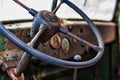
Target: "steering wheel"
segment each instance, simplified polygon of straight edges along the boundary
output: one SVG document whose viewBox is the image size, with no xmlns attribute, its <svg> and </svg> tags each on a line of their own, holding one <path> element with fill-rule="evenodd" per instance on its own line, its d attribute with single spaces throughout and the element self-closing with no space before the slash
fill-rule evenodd
<svg viewBox="0 0 120 80">
<path fill-rule="evenodd" d="M 93 58 L 91 60 L 79 62 L 75 62 L 63 60 L 47 55 L 46 54 L 36 50 L 37 49 L 32 48 L 19 39 L 13 34 L 8 30 L 6 29 L 2 23 L 0 23 L 0 30 L 4 35 L 5 36 L 13 43 L 26 52 L 37 58 L 51 63 L 57 65 L 65 67 L 74 68 L 82 68 L 87 67 L 93 65 L 98 62 L 101 58 L 103 54 L 104 48 L 104 44 L 101 36 L 98 30 L 90 19 L 86 16 L 84 12 L 83 12 L 76 6 L 71 2 L 68 0 L 61 0 L 61 3 L 65 3 L 75 11 L 81 16 L 83 17 L 83 18 L 88 24 L 90 28 L 94 34 L 97 40 L 98 44 L 99 45 L 94 45 L 88 42 L 83 39 L 82 39 L 71 33 L 62 27 L 61 27 L 60 23 L 61 25 L 60 19 L 53 13 L 55 12 L 50 12 L 45 10 L 38 12 L 34 10 L 32 11 L 34 12 L 31 11 L 32 9 L 25 8 L 28 10 L 32 12 L 32 13 L 36 13 L 32 16 L 34 16 L 34 19 L 31 31 L 31 36 L 34 37 L 36 35 L 40 28 L 44 29 L 43 30 L 42 34 L 40 36 L 40 42 L 44 42 L 50 39 L 55 33 L 60 32 L 64 34 L 68 35 L 75 38 L 80 41 L 84 43 L 92 48 L 97 52 L 97 55 Z M 41 24 L 43 25 L 41 28 Z M 18 1 L 16 0 L 15 0 L 13 1 Z"/>
</svg>

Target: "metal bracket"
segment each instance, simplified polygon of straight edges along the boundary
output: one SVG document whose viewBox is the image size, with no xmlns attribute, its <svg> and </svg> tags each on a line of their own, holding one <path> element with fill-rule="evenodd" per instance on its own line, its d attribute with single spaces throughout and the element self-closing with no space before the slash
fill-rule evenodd
<svg viewBox="0 0 120 80">
<path fill-rule="evenodd" d="M 15 73 L 15 68 L 17 64 L 19 61 L 20 60 L 16 60 L 12 61 L 9 61 L 5 62 L 1 65 L 1 69 L 5 72 L 6 71 L 12 80 L 24 80 L 24 76 L 23 72 L 20 76 L 16 76 Z"/>
<path fill-rule="evenodd" d="M 24 80 L 24 75 L 23 72 L 20 76 L 16 76 L 15 73 L 15 68 L 9 68 L 7 71 L 8 75 L 10 76 L 12 80 Z"/>
</svg>

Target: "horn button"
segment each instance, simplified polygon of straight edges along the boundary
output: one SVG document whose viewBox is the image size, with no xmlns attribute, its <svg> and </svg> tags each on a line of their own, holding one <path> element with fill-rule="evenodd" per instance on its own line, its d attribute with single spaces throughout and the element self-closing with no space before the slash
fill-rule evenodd
<svg viewBox="0 0 120 80">
<path fill-rule="evenodd" d="M 42 19 L 42 21 L 40 21 L 40 24 L 44 24 L 45 28 L 46 28 L 45 31 L 41 34 L 40 39 L 41 42 L 45 42 L 49 40 L 55 34 L 58 32 L 59 32 L 60 24 L 61 24 L 61 22 L 60 19 L 54 13 L 50 12 L 49 11 L 43 10 L 38 13 L 38 16 L 35 17 L 40 17 Z M 42 22 L 42 23 L 41 23 Z"/>
</svg>

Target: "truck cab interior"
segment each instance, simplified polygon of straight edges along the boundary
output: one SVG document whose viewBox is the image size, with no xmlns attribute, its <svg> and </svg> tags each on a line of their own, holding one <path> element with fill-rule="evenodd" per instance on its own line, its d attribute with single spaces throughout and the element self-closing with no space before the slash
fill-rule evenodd
<svg viewBox="0 0 120 80">
<path fill-rule="evenodd" d="M 0 80 L 120 80 L 120 22 L 120 18 L 119 13 L 120 15 L 119 2 L 118 0 L 46 0 L 42 1 L 34 0 L 0 0 L 0 58 Z"/>
</svg>

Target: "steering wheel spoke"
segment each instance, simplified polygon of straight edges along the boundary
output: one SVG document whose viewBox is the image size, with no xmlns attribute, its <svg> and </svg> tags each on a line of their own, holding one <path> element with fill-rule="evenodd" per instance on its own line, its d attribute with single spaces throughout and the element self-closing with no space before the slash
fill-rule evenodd
<svg viewBox="0 0 120 80">
<path fill-rule="evenodd" d="M 97 53 L 100 49 L 101 50 L 103 49 L 101 48 L 100 47 L 89 42 L 79 37 L 72 33 L 71 33 L 63 28 L 61 26 L 60 31 L 61 32 L 71 37 L 76 39 L 81 42 L 87 45 L 88 47 L 93 48 L 93 50 L 97 51 Z"/>
<path fill-rule="evenodd" d="M 62 27 L 59 28 L 61 29 L 59 29 L 61 33 L 63 33 L 71 37 L 76 39 L 81 42 L 87 45 L 88 47 L 93 48 L 93 50 L 97 51 L 98 53 L 100 49 L 101 50 L 103 49 L 101 48 L 100 47 L 89 42 L 79 37 L 72 33 L 71 33 Z"/>
<path fill-rule="evenodd" d="M 71 37 L 76 39 L 84 44 L 85 44 L 89 47 L 94 49 L 95 51 L 100 52 L 98 51 L 102 49 L 100 47 L 89 42 L 73 34 L 69 32 L 68 32 L 65 34 Z"/>
</svg>

